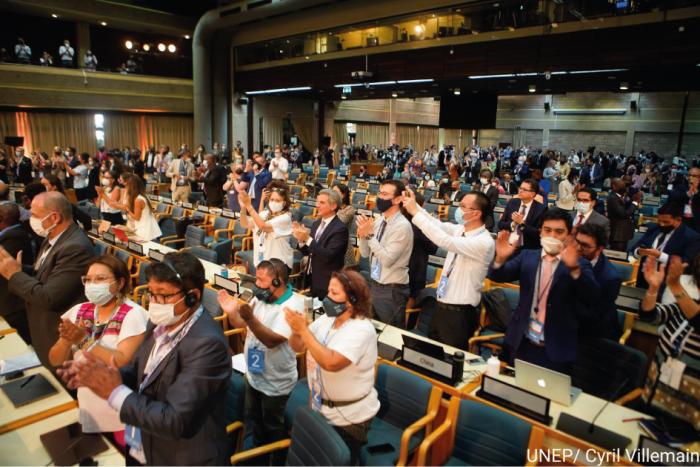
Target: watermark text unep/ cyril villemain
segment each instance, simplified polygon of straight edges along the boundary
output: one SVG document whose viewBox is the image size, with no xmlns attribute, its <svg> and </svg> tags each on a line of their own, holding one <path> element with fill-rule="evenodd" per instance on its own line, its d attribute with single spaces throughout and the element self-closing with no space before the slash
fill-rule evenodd
<svg viewBox="0 0 700 467">
<path fill-rule="evenodd" d="M 527 462 L 546 463 L 570 463 L 577 464 L 581 463 L 599 465 L 607 465 L 620 462 L 626 459 L 642 464 L 658 463 L 663 464 L 683 463 L 700 464 L 700 453 L 693 452 L 673 451 L 662 452 L 645 449 L 601 451 L 594 449 L 553 448 L 548 449 L 527 450 Z"/>
</svg>

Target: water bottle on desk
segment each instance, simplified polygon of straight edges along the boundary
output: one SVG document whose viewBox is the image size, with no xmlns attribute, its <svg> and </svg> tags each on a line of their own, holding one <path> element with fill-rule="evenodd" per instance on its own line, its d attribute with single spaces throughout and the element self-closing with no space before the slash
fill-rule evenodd
<svg viewBox="0 0 700 467">
<path fill-rule="evenodd" d="M 497 355 L 493 353 L 487 361 L 487 367 L 486 372 L 487 376 L 494 377 L 498 376 L 500 373 L 500 361 Z"/>
<path fill-rule="evenodd" d="M 226 264 L 222 264 L 221 267 L 221 273 L 220 275 L 224 278 L 228 278 L 228 269 Z"/>
</svg>

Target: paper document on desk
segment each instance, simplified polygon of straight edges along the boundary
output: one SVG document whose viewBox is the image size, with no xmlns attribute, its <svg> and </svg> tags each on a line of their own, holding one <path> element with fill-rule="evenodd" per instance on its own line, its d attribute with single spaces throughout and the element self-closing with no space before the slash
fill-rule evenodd
<svg viewBox="0 0 700 467">
<path fill-rule="evenodd" d="M 0 377 L 10 373 L 36 367 L 41 365 L 36 352 L 32 351 L 30 352 L 1 360 L 0 361 Z"/>
<path fill-rule="evenodd" d="M 232 368 L 236 371 L 243 374 L 247 374 L 247 364 L 245 358 L 245 353 L 240 353 L 231 357 L 232 359 Z"/>
</svg>

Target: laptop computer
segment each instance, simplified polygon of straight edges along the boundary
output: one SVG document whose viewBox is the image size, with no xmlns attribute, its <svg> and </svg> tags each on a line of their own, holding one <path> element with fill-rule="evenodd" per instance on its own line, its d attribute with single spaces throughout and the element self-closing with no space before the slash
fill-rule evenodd
<svg viewBox="0 0 700 467">
<path fill-rule="evenodd" d="M 582 391 L 578 388 L 572 387 L 571 382 L 571 376 L 533 364 L 516 358 L 515 363 L 515 382 L 516 386 L 547 398 L 553 401 L 569 407 Z"/>
</svg>

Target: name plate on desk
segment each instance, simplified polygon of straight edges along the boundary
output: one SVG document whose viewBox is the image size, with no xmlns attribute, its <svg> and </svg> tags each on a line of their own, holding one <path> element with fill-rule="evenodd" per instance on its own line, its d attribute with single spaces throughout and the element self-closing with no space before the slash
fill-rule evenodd
<svg viewBox="0 0 700 467">
<path fill-rule="evenodd" d="M 315 207 L 317 206 L 317 204 L 316 200 L 307 200 L 306 203 L 308 206 Z"/>
<path fill-rule="evenodd" d="M 454 356 L 446 354 L 442 345 L 413 337 L 407 333 L 402 333 L 403 345 L 401 351 L 401 359 L 398 364 L 414 370 L 434 379 L 453 385 L 457 384 L 462 378 L 464 370 L 464 353 L 460 352 L 456 352 Z"/>
<path fill-rule="evenodd" d="M 239 284 L 233 280 L 222 276 L 218 274 L 214 274 L 214 285 L 221 288 L 226 290 L 234 294 L 239 294 Z"/>
<path fill-rule="evenodd" d="M 506 209 L 502 206 L 498 206 L 494 207 L 493 211 L 499 213 L 503 213 L 505 210 Z"/>
<path fill-rule="evenodd" d="M 104 232 L 102 238 L 106 241 L 111 243 L 115 243 L 115 237 L 113 233 L 109 232 Z"/>
<path fill-rule="evenodd" d="M 475 395 L 495 403 L 503 407 L 548 425 L 552 424 L 552 419 L 549 415 L 550 400 L 526 390 L 520 388 L 484 374 L 482 377 L 482 385 Z"/>
<path fill-rule="evenodd" d="M 373 213 L 371 210 L 363 209 L 357 209 L 356 213 L 368 217 L 373 217 Z"/>
<path fill-rule="evenodd" d="M 155 195 L 150 194 L 146 196 L 148 197 L 147 198 L 152 201 L 162 201 L 162 197 Z"/>
<path fill-rule="evenodd" d="M 205 205 L 199 205 L 197 208 L 197 210 L 205 213 L 209 213 L 209 207 Z"/>
<path fill-rule="evenodd" d="M 137 242 L 130 240 L 128 242 L 128 249 L 137 254 L 141 256 L 143 256 L 143 245 Z"/>
<path fill-rule="evenodd" d="M 359 188 L 354 190 L 356 194 L 367 194 L 367 189 L 361 189 Z"/>
<path fill-rule="evenodd" d="M 164 253 L 156 249 L 150 249 L 148 253 L 149 258 L 158 262 L 162 262 L 165 255 Z"/>
<path fill-rule="evenodd" d="M 618 260 L 623 261 L 628 261 L 628 257 L 627 252 L 623 251 L 604 249 L 603 253 L 609 258 Z"/>
<path fill-rule="evenodd" d="M 287 185 L 293 185 L 295 184 L 295 180 L 288 180 L 286 181 Z"/>
<path fill-rule="evenodd" d="M 182 207 L 187 209 L 191 209 L 193 208 L 193 204 L 189 202 L 183 202 L 182 205 Z"/>
<path fill-rule="evenodd" d="M 224 217 L 228 218 L 237 219 L 239 218 L 239 214 L 228 209 L 223 209 L 221 215 Z"/>
<path fill-rule="evenodd" d="M 420 367 L 431 372 L 436 373 L 444 378 L 452 378 L 452 365 L 444 361 L 434 357 L 429 356 L 404 346 L 402 352 L 402 363 L 409 363 Z"/>
<path fill-rule="evenodd" d="M 445 203 L 446 202 L 442 199 L 438 198 L 431 198 L 428 203 L 440 205 L 444 205 Z"/>
<path fill-rule="evenodd" d="M 631 297 L 624 296 L 619 294 L 616 299 L 615 304 L 619 307 L 627 311 L 635 312 L 635 313 L 639 311 L 640 301 L 641 300 Z"/>
</svg>

